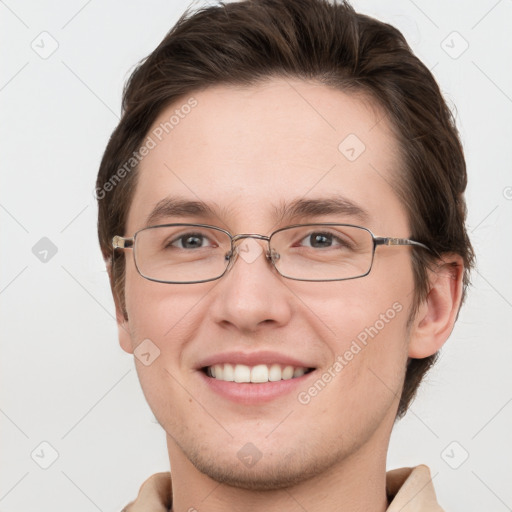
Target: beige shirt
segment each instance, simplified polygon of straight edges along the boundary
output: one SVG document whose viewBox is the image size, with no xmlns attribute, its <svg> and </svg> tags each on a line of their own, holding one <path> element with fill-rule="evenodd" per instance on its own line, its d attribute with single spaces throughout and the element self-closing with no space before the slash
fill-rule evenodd
<svg viewBox="0 0 512 512">
<path fill-rule="evenodd" d="M 444 512 L 437 502 L 429 468 L 425 465 L 420 465 L 412 468 L 401 468 L 389 471 L 386 475 L 386 490 L 390 503 L 386 512 Z M 137 499 L 125 507 L 122 512 L 169 512 L 172 507 L 172 493 L 171 474 L 167 472 L 154 474 L 142 484 Z"/>
</svg>

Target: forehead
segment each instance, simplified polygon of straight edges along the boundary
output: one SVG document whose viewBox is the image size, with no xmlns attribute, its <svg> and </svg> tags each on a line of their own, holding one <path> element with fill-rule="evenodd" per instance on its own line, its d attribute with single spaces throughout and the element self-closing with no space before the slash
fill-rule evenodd
<svg viewBox="0 0 512 512">
<path fill-rule="evenodd" d="M 334 207 L 332 215 L 350 214 L 350 208 L 378 229 L 384 209 L 390 220 L 404 222 L 405 215 L 391 185 L 400 163 L 396 141 L 387 123 L 385 113 L 366 96 L 350 94 L 319 84 L 297 80 L 274 79 L 248 87 L 218 85 L 191 94 L 178 100 L 160 114 L 147 135 L 146 145 L 151 148 L 139 164 L 137 186 L 129 212 L 127 230 L 132 232 L 145 226 L 165 219 L 166 198 L 171 197 L 179 202 L 193 202 L 205 207 L 168 209 L 166 213 L 176 213 L 182 222 L 209 221 L 235 231 L 268 230 L 280 220 L 285 220 L 292 204 L 309 201 L 309 207 L 299 211 L 314 213 L 316 200 L 345 202 L 349 207 L 336 212 Z"/>
</svg>

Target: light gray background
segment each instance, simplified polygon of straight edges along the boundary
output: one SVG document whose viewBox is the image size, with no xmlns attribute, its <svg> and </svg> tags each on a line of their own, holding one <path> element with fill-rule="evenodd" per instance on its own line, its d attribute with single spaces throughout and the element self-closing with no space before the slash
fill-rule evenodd
<svg viewBox="0 0 512 512">
<path fill-rule="evenodd" d="M 155 472 L 169 469 L 164 436 L 143 398 L 131 357 L 118 347 L 113 304 L 96 237 L 96 208 L 93 192 L 98 165 L 107 140 L 118 120 L 122 86 L 132 66 L 155 48 L 189 3 L 178 1 L 26 1 L 0 0 L 1 73 L 0 77 L 2 185 L 0 189 L 0 217 L 2 253 L 0 280 L 1 374 L 1 426 L 0 511 L 117 511 L 134 498 L 142 481 Z M 511 0 L 452 1 L 396 0 L 391 2 L 358 0 L 352 3 L 359 10 L 400 27 L 418 56 L 432 69 L 450 105 L 455 105 L 469 170 L 468 224 L 479 261 L 466 305 L 436 368 L 430 373 L 407 417 L 396 425 L 391 441 L 387 468 L 425 464 L 430 466 L 439 500 L 448 511 L 512 511 L 512 391 L 511 362 L 512 296 L 511 245 L 512 203 L 512 93 Z M 43 236 L 51 240 L 58 252 L 43 263 L 32 251 Z M 39 466 L 51 463 L 54 449 L 59 456 L 47 470 Z M 54 41 L 59 45 L 49 57 Z"/>
</svg>

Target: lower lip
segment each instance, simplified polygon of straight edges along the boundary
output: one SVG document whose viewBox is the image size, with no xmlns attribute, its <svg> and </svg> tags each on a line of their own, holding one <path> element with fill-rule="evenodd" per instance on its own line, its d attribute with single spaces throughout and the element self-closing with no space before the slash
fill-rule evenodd
<svg viewBox="0 0 512 512">
<path fill-rule="evenodd" d="M 285 395 L 303 386 L 305 382 L 315 371 L 310 372 L 300 377 L 272 382 L 262 383 L 240 383 L 218 380 L 208 376 L 203 371 L 198 371 L 201 377 L 212 391 L 232 401 L 242 404 L 255 404 L 268 402 Z"/>
</svg>

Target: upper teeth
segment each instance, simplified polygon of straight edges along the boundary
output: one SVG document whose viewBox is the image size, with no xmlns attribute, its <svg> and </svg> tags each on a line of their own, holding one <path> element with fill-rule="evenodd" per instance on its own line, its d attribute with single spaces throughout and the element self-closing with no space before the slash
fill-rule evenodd
<svg viewBox="0 0 512 512">
<path fill-rule="evenodd" d="M 279 364 L 274 364 L 270 365 L 262 364 L 251 367 L 246 365 L 240 364 L 233 365 L 228 363 L 223 364 L 217 364 L 207 368 L 207 374 L 212 377 L 218 380 L 229 381 L 233 381 L 239 383 L 263 383 L 271 381 L 287 380 L 304 375 L 308 369 L 304 367 L 282 366 Z"/>
</svg>

